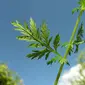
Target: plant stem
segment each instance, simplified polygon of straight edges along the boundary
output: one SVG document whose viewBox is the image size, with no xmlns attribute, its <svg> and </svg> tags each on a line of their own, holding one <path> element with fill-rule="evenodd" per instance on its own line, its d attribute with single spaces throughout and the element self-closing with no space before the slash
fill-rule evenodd
<svg viewBox="0 0 85 85">
<path fill-rule="evenodd" d="M 69 44 L 64 55 L 64 58 L 67 58 L 69 51 L 71 45 L 74 39 L 78 26 L 78 25 L 80 21 L 80 19 L 82 15 L 83 11 L 81 10 L 77 19 L 74 29 L 72 33 L 72 35 L 70 39 Z M 54 85 L 58 85 L 58 82 L 63 68 L 64 64 L 65 63 L 61 64 L 60 69 L 59 67 L 59 71 L 57 75 L 56 79 L 54 83 Z"/>
</svg>

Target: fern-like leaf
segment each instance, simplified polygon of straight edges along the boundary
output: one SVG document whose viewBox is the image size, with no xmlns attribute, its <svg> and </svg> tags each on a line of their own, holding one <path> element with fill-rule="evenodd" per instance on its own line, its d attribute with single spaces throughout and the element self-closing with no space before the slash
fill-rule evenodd
<svg viewBox="0 0 85 85">
<path fill-rule="evenodd" d="M 51 45 L 52 37 L 50 37 L 50 32 L 48 28 L 46 23 L 44 21 L 41 25 L 39 29 L 38 27 L 37 29 L 35 21 L 31 18 L 30 19 L 30 26 L 27 26 L 29 25 L 25 22 L 23 27 L 18 21 L 14 22 L 12 22 L 12 25 L 16 27 L 15 30 L 20 31 L 22 35 L 20 36 L 15 37 L 19 40 L 24 40 L 30 42 L 29 45 L 28 47 L 31 47 L 36 48 L 41 47 L 39 48 L 43 50 L 33 50 L 32 53 L 28 54 L 27 57 L 33 59 L 38 58 L 36 59 L 40 59 L 44 56 L 45 56 L 45 60 L 47 60 L 49 56 L 50 53 L 52 52 L 58 55 L 59 55 L 59 53 L 55 51 L 58 47 L 59 45 L 60 38 L 59 34 L 56 36 L 53 42 L 55 50 L 49 45 Z M 31 42 L 29 41 L 33 41 Z"/>
</svg>

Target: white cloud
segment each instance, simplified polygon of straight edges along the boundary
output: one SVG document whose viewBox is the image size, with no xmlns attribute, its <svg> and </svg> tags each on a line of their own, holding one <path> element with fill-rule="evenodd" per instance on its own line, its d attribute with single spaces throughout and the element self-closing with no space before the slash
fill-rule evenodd
<svg viewBox="0 0 85 85">
<path fill-rule="evenodd" d="M 64 73 L 61 77 L 59 83 L 59 85 L 70 85 L 72 84 L 68 81 L 71 80 L 79 79 L 79 77 L 82 78 L 79 73 L 79 70 L 83 67 L 79 64 L 75 66 L 74 66 L 69 70 L 65 72 Z M 85 69 L 83 73 L 84 73 L 85 76 Z"/>
</svg>

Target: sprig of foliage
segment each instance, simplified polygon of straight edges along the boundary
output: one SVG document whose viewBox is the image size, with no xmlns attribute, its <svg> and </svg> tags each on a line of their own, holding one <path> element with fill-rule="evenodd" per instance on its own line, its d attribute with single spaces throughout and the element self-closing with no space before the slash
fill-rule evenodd
<svg viewBox="0 0 85 85">
<path fill-rule="evenodd" d="M 22 35 L 17 37 L 18 40 L 24 40 L 30 42 L 29 46 L 37 48 L 39 47 L 41 49 L 37 50 L 32 50 L 32 53 L 28 54 L 27 57 L 32 59 L 36 58 L 39 59 L 43 57 L 44 55 L 46 60 L 47 60 L 49 56 L 50 53 L 54 53 L 56 56 L 51 59 L 52 60 L 47 61 L 47 63 L 48 65 L 53 63 L 57 61 L 61 64 L 58 74 L 54 83 L 54 85 L 57 85 L 58 83 L 59 78 L 63 68 L 64 64 L 66 64 L 70 65 L 68 61 L 67 60 L 67 56 L 70 55 L 72 54 L 70 53 L 77 53 L 79 49 L 79 45 L 83 43 L 85 43 L 85 40 L 83 40 L 83 32 L 84 32 L 83 28 L 83 24 L 82 23 L 79 29 L 78 29 L 78 25 L 80 21 L 80 19 L 82 15 L 82 14 L 85 10 L 85 0 L 78 0 L 79 7 L 78 5 L 78 7 L 73 9 L 72 12 L 73 15 L 76 12 L 80 12 L 75 25 L 74 29 L 72 33 L 72 35 L 69 42 L 65 43 L 62 46 L 60 43 L 60 36 L 58 33 L 55 37 L 53 41 L 53 43 L 52 41 L 52 37 L 50 37 L 50 31 L 49 31 L 47 26 L 45 22 L 44 21 L 38 29 L 36 26 L 36 25 L 35 21 L 31 18 L 30 19 L 30 26 L 27 25 L 29 24 L 25 23 L 23 27 L 18 21 L 14 22 L 12 22 L 12 25 L 16 27 L 15 30 L 16 30 L 20 31 Z M 59 46 L 63 47 L 67 47 L 66 51 L 64 55 L 64 57 L 63 57 L 59 54 L 58 49 Z M 76 35 L 77 28 L 78 30 L 78 31 Z M 53 44 L 51 46 L 51 41 Z"/>
<path fill-rule="evenodd" d="M 38 29 L 35 22 L 31 17 L 30 20 L 30 28 L 26 22 L 25 22 L 23 27 L 18 21 L 14 22 L 12 22 L 12 25 L 16 27 L 15 30 L 20 31 L 22 35 L 21 36 L 17 36 L 17 39 L 20 40 L 24 40 L 30 42 L 28 47 L 38 48 L 38 47 L 43 50 L 32 50 L 32 53 L 28 54 L 27 53 L 27 57 L 32 59 L 36 58 L 39 59 L 43 57 L 44 56 L 45 56 L 45 60 L 47 60 L 49 56 L 49 54 L 53 52 L 53 53 L 57 55 L 56 59 L 54 56 L 55 59 L 52 58 L 52 59 L 46 62 L 50 62 L 48 63 L 50 64 L 47 63 L 48 65 L 53 63 L 53 62 L 58 61 L 59 61 L 59 58 L 60 60 L 62 56 L 59 54 L 57 50 L 60 45 L 60 36 L 61 35 L 57 34 L 53 41 L 53 46 L 51 46 L 52 37 L 50 37 L 50 32 L 45 22 L 44 21 Z M 51 62 L 49 61 L 53 61 Z"/>
<path fill-rule="evenodd" d="M 38 48 L 38 47 L 42 49 L 44 46 L 44 49 L 42 50 L 36 50 L 34 51 L 33 49 L 32 53 L 27 55 L 27 57 L 32 59 L 37 58 L 39 59 L 43 57 L 44 55 L 46 60 L 47 60 L 49 56 L 50 53 L 52 52 L 58 55 L 56 56 L 58 57 L 55 57 L 48 61 L 47 62 L 48 65 L 53 63 L 53 62 L 58 61 L 60 63 L 67 63 L 67 61 L 68 60 L 64 59 L 63 58 L 57 51 L 57 50 L 60 45 L 60 35 L 58 34 L 56 35 L 53 41 L 53 45 L 54 49 L 50 46 L 52 39 L 53 38 L 48 36 L 50 36 L 50 31 L 49 31 L 45 22 L 43 22 L 40 28 L 39 30 L 39 28 L 37 29 L 35 21 L 31 18 L 30 19 L 30 27 L 28 27 L 28 25 L 25 21 L 24 28 L 17 20 L 16 22 L 12 22 L 12 25 L 16 27 L 16 28 L 14 29 L 19 31 L 24 35 L 18 36 L 17 35 L 17 39 L 22 40 L 29 41 L 30 43 L 28 47 Z M 76 41 L 75 39 L 71 45 L 70 45 L 69 54 L 70 56 L 74 51 L 74 53 L 78 52 L 79 46 L 81 43 L 84 43 L 82 39 L 84 30 L 83 29 L 83 22 L 80 27 L 76 36 Z M 64 43 L 60 46 L 63 47 L 67 47 L 69 44 L 68 42 Z M 76 47 L 75 51 L 74 48 L 74 47 Z M 48 63 L 49 61 L 49 64 Z"/>
</svg>

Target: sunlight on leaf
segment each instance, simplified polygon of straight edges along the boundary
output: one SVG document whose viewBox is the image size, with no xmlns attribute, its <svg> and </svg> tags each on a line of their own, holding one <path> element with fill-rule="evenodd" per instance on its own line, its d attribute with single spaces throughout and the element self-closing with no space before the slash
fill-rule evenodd
<svg viewBox="0 0 85 85">
<path fill-rule="evenodd" d="M 50 32 L 51 31 L 49 31 L 45 22 L 43 22 L 41 26 L 41 36 L 44 40 L 45 41 L 46 40 L 47 42 Z"/>
<path fill-rule="evenodd" d="M 30 19 L 30 29 L 33 35 L 36 37 L 37 33 L 37 29 L 35 21 L 31 18 Z"/>
<path fill-rule="evenodd" d="M 34 41 L 31 37 L 27 36 L 17 36 L 16 38 L 19 40 L 23 40 L 30 41 Z"/>
</svg>

